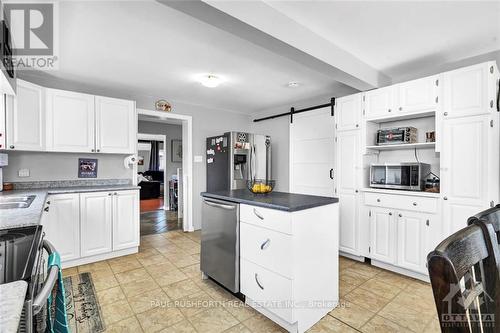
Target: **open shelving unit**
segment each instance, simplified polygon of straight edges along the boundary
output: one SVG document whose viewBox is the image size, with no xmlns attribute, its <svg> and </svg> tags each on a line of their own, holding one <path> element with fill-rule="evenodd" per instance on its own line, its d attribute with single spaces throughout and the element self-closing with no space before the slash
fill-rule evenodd
<svg viewBox="0 0 500 333">
<path fill-rule="evenodd" d="M 423 143 L 402 144 L 384 145 L 374 145 L 366 146 L 367 149 L 374 150 L 382 151 L 393 150 L 414 149 L 418 149 L 435 148 L 435 142 L 425 142 Z"/>
</svg>

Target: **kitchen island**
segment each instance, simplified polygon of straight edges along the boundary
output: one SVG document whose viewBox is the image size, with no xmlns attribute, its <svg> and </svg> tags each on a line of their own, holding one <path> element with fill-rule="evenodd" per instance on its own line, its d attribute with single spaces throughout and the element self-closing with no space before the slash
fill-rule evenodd
<svg viewBox="0 0 500 333">
<path fill-rule="evenodd" d="M 277 192 L 266 194 L 253 194 L 247 190 L 218 191 L 201 193 L 204 200 L 202 223 L 201 269 L 206 275 L 223 284 L 227 281 L 236 281 L 239 290 L 245 297 L 246 303 L 290 332 L 305 332 L 338 305 L 338 240 L 339 236 L 338 211 L 338 198 L 324 197 Z M 230 261 L 223 262 L 231 254 L 226 249 L 234 249 L 235 266 L 233 280 L 227 278 L 227 272 L 230 268 Z"/>
</svg>

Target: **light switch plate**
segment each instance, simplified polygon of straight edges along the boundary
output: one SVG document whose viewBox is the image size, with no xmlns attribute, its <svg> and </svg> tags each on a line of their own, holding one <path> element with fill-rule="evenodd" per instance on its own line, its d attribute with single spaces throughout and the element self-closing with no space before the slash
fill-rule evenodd
<svg viewBox="0 0 500 333">
<path fill-rule="evenodd" d="M 30 175 L 30 169 L 19 169 L 18 172 L 18 176 L 21 177 L 29 177 Z"/>
<path fill-rule="evenodd" d="M 203 161 L 203 156 L 199 155 L 195 155 L 194 158 L 194 162 L 197 163 L 202 163 Z"/>
</svg>

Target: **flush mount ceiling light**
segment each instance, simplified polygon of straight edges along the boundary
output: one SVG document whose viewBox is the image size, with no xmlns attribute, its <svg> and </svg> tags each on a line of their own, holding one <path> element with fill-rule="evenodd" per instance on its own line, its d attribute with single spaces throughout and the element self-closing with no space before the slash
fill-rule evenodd
<svg viewBox="0 0 500 333">
<path fill-rule="evenodd" d="M 211 88 L 217 87 L 219 85 L 223 82 L 222 78 L 218 76 L 211 74 L 204 74 L 206 75 L 201 75 L 198 79 L 198 80 L 203 86 Z"/>
<path fill-rule="evenodd" d="M 292 82 L 288 82 L 287 86 L 290 88 L 295 88 L 299 87 L 299 82 L 295 81 L 290 81 Z"/>
</svg>

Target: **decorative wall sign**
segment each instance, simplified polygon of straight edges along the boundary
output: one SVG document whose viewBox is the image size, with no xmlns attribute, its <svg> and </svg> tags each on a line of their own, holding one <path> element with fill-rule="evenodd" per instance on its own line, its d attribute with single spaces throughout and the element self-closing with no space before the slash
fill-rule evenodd
<svg viewBox="0 0 500 333">
<path fill-rule="evenodd" d="M 171 143 L 171 161 L 174 162 L 182 162 L 182 140 L 172 140 Z"/>
<path fill-rule="evenodd" d="M 78 178 L 97 178 L 98 163 L 98 159 L 93 159 L 79 158 L 78 163 Z"/>
<path fill-rule="evenodd" d="M 155 104 L 155 109 L 158 111 L 170 112 L 172 109 L 171 104 L 165 100 L 157 100 Z"/>
</svg>

